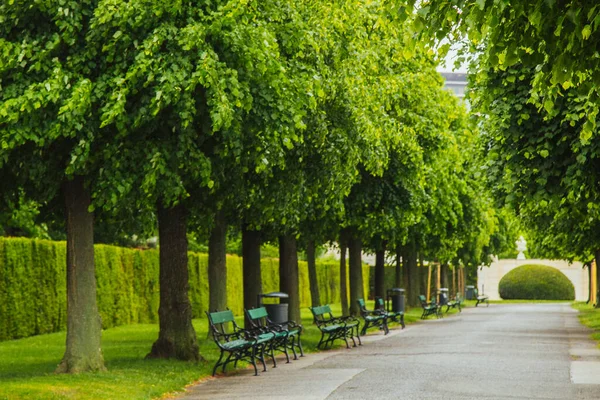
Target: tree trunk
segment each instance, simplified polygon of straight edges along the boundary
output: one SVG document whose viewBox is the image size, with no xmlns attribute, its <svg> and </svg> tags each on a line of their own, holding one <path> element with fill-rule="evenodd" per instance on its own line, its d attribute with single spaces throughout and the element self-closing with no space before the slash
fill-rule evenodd
<svg viewBox="0 0 600 400">
<path fill-rule="evenodd" d="M 386 242 L 384 241 L 382 245 L 382 248 L 376 251 L 376 258 L 374 275 L 374 285 L 375 297 L 380 297 L 385 299 L 385 254 Z"/>
<path fill-rule="evenodd" d="M 56 369 L 56 373 L 77 373 L 87 371 L 105 370 L 101 346 L 101 334 L 102 326 L 97 304 L 93 239 L 94 219 L 93 214 L 88 211 L 91 201 L 89 190 L 85 188 L 84 177 L 77 176 L 72 180 L 64 182 L 63 189 L 66 211 L 67 249 L 67 327 L 66 350 L 62 360 Z"/>
<path fill-rule="evenodd" d="M 395 287 L 398 288 L 402 288 L 403 278 L 402 274 L 401 261 L 401 248 L 399 244 L 396 248 L 396 256 L 395 277 Z"/>
<path fill-rule="evenodd" d="M 280 291 L 288 294 L 290 298 L 281 300 L 288 303 L 288 316 L 289 320 L 299 323 L 301 322 L 300 310 L 299 287 L 298 265 L 297 242 L 294 235 L 288 234 L 279 237 L 280 257 L 279 265 L 280 281 Z"/>
<path fill-rule="evenodd" d="M 186 209 L 180 204 L 165 209 L 160 203 L 157 211 L 159 234 L 159 278 L 160 294 L 159 317 L 159 336 L 146 358 L 174 358 L 186 361 L 200 361 L 200 356 L 196 333 L 192 324 L 192 309 L 188 294 L 189 284 L 187 228 Z"/>
<path fill-rule="evenodd" d="M 306 249 L 308 269 L 310 287 L 311 297 L 311 303 L 313 307 L 321 305 L 316 267 L 315 240 L 309 240 Z"/>
<path fill-rule="evenodd" d="M 361 257 L 362 253 L 362 246 L 361 239 L 352 235 L 351 235 L 348 242 L 349 254 L 349 266 L 350 288 L 350 303 L 349 308 L 350 314 L 355 316 L 360 314 L 360 310 L 357 301 L 359 299 L 364 299 L 364 292 L 362 270 L 362 261 Z"/>
<path fill-rule="evenodd" d="M 431 282 L 429 279 L 430 268 L 424 266 L 424 261 L 421 254 L 417 253 L 418 265 L 418 269 L 420 272 L 421 281 L 420 282 L 420 288 L 424 295 L 430 297 L 431 291 Z M 427 298 L 428 302 L 431 298 Z M 432 274 L 435 271 L 431 271 Z M 427 295 L 429 291 L 429 296 Z M 431 263 L 428 264 L 431 266 Z"/>
<path fill-rule="evenodd" d="M 420 305 L 419 296 L 421 291 L 421 287 L 420 283 L 421 279 L 417 265 L 417 253 L 415 245 L 413 242 L 409 242 L 406 246 L 406 252 L 405 271 L 408 276 L 408 286 L 407 293 L 408 291 L 407 302 L 410 307 L 419 307 Z"/>
<path fill-rule="evenodd" d="M 242 245 L 243 267 L 243 279 L 244 309 L 251 309 L 256 307 L 258 296 L 262 291 L 261 263 L 260 254 L 261 239 L 259 231 L 248 230 L 245 226 L 242 230 Z M 250 326 L 249 321 L 246 320 L 246 326 Z"/>
<path fill-rule="evenodd" d="M 347 236 L 344 230 L 341 230 L 339 238 L 340 252 L 340 296 L 342 311 L 343 316 L 349 315 L 348 297 L 347 280 L 347 267 L 346 263 L 347 241 Z"/>
<path fill-rule="evenodd" d="M 449 265 L 446 263 L 444 263 L 440 265 L 441 271 L 441 287 L 444 288 L 448 288 L 448 290 L 450 286 L 449 279 Z"/>
<path fill-rule="evenodd" d="M 600 255 L 600 249 L 599 249 L 595 251 L 596 273 L 596 302 L 594 306 L 596 308 L 600 308 Z"/>
<path fill-rule="evenodd" d="M 221 210 L 215 214 L 214 221 L 214 225 L 210 235 L 208 247 L 208 269 L 209 291 L 209 311 L 224 311 L 227 306 L 227 280 L 226 257 L 226 240 L 227 226 L 225 221 L 224 212 Z"/>
</svg>

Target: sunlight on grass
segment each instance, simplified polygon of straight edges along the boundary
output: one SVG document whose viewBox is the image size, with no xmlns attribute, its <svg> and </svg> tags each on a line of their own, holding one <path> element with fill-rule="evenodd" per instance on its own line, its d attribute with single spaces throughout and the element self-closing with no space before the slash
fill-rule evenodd
<svg viewBox="0 0 600 400">
<path fill-rule="evenodd" d="M 212 368 L 220 353 L 212 340 L 207 338 L 208 325 L 206 319 L 198 319 L 193 322 L 198 336 L 201 354 L 206 360 L 199 363 L 192 363 L 169 360 L 144 360 L 158 334 L 158 326 L 145 324 L 122 326 L 103 331 L 102 343 L 107 371 L 74 375 L 58 375 L 53 373 L 63 354 L 65 346 L 65 333 L 63 332 L 4 342 L 0 342 L 0 399 L 150 399 L 164 396 L 167 393 L 182 391 L 185 386 L 210 375 Z M 312 316 L 309 309 L 305 308 L 302 312 L 302 322 L 305 328 L 302 340 L 306 353 L 314 352 L 320 337 L 320 332 L 312 323 Z M 408 311 L 405 318 L 407 324 L 417 321 L 421 314 L 421 309 L 413 309 Z M 334 315 L 341 315 L 341 306 L 335 303 L 332 307 Z M 391 324 L 391 329 L 400 329 L 398 324 Z M 369 334 L 382 334 L 373 329 Z M 374 302 L 368 302 L 368 307 L 372 308 Z M 240 317 L 237 324 L 244 325 Z"/>
</svg>

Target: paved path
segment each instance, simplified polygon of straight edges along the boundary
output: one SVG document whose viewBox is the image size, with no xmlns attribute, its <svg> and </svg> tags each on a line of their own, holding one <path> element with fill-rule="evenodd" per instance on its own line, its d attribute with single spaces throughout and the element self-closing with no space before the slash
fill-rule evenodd
<svg viewBox="0 0 600 400">
<path fill-rule="evenodd" d="M 408 326 L 404 331 L 394 330 L 385 338 L 380 332 L 367 336 L 362 347 L 312 354 L 290 364 L 283 364 L 257 377 L 249 376 L 251 371 L 244 371 L 234 376 L 215 378 L 190 388 L 184 398 L 189 399 L 239 399 L 243 398 L 280 399 L 445 399 L 559 399 L 564 400 L 587 399 L 600 399 L 600 352 L 589 337 L 591 331 L 579 324 L 576 312 L 567 304 L 522 304 L 492 305 L 488 308 L 468 308 L 459 315 Z"/>
</svg>

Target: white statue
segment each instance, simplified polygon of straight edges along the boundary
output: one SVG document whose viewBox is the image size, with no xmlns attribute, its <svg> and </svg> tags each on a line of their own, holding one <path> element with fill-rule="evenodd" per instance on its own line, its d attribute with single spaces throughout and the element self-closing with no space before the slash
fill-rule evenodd
<svg viewBox="0 0 600 400">
<path fill-rule="evenodd" d="M 527 246 L 526 245 L 527 243 L 523 236 L 520 236 L 518 240 L 515 242 L 517 247 L 517 251 L 519 252 L 517 256 L 517 260 L 525 260 L 526 258 L 523 252 L 527 250 Z"/>
</svg>

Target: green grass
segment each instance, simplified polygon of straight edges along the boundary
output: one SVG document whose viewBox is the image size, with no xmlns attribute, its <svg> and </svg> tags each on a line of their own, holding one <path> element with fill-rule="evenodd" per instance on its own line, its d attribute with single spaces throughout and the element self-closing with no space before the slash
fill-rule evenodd
<svg viewBox="0 0 600 400">
<path fill-rule="evenodd" d="M 212 339 L 207 339 L 207 321 L 203 319 L 194 320 L 194 326 L 198 335 L 201 355 L 207 360 L 199 363 L 192 363 L 169 360 L 144 360 L 158 334 L 158 326 L 146 324 L 130 325 L 108 329 L 103 332 L 102 345 L 107 371 L 74 375 L 59 375 L 52 373 L 63 356 L 65 345 L 65 332 L 57 333 L 4 342 L 0 342 L 0 399 L 149 399 L 161 397 L 168 393 L 180 391 L 187 385 L 209 376 L 219 354 L 218 350 Z M 316 346 L 320 337 L 319 331 L 312 323 L 312 318 L 308 309 L 302 309 L 302 322 L 305 328 L 302 341 L 306 353 L 317 351 Z M 419 320 L 421 309 L 413 309 L 408 311 L 405 317 L 406 324 Z M 334 315 L 341 315 L 341 306 L 332 304 Z M 391 324 L 392 329 L 399 329 L 398 324 Z M 369 307 L 373 307 L 373 302 L 368 302 Z M 371 333 L 380 334 L 371 329 Z"/>
<path fill-rule="evenodd" d="M 572 307 L 579 311 L 578 316 L 582 324 L 592 329 L 593 329 L 594 333 L 592 334 L 592 338 L 597 341 L 599 348 L 600 346 L 600 309 L 596 309 L 591 305 L 584 302 L 573 302 Z"/>
</svg>

